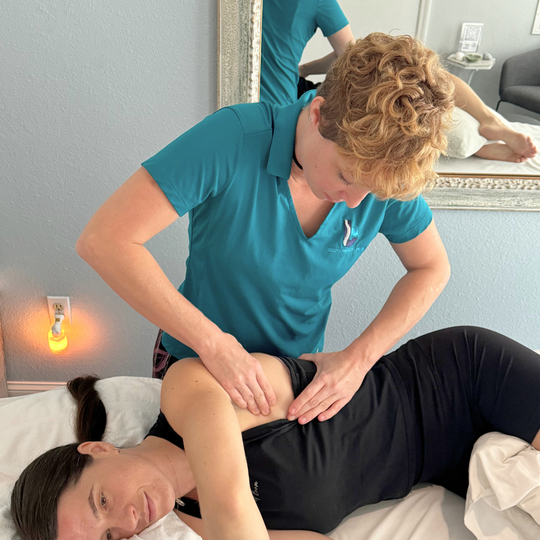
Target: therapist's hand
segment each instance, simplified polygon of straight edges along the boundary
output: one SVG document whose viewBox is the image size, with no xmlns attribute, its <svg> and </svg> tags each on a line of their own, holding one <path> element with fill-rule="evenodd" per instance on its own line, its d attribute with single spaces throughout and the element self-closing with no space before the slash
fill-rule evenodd
<svg viewBox="0 0 540 540">
<path fill-rule="evenodd" d="M 351 399 L 362 383 L 370 367 L 360 364 L 347 350 L 333 353 L 326 353 L 304 354 L 299 358 L 315 363 L 317 367 L 317 372 L 313 380 L 293 402 L 288 410 L 288 420 L 298 419 L 300 424 L 305 424 L 317 417 L 319 421 L 328 420 L 340 411 Z"/>
<path fill-rule="evenodd" d="M 272 406 L 276 404 L 276 396 L 258 360 L 247 352 L 231 334 L 222 334 L 219 339 L 214 345 L 212 352 L 200 356 L 201 360 L 207 369 L 222 386 L 236 405 L 241 408 L 247 408 L 251 413 L 268 415 Z"/>
</svg>

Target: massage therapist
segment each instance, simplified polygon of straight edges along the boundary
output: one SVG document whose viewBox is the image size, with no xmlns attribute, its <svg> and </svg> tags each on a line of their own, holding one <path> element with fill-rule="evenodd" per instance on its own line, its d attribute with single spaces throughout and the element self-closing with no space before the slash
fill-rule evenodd
<svg viewBox="0 0 540 540">
<path fill-rule="evenodd" d="M 267 414 L 276 397 L 252 351 L 299 356 L 317 364 L 317 377 L 292 403 L 288 416 L 303 423 L 331 418 L 349 401 L 374 363 L 419 321 L 443 289 L 450 275 L 449 263 L 430 210 L 419 192 L 435 177 L 432 165 L 446 145 L 444 133 L 453 104 L 453 85 L 432 51 L 410 37 L 371 34 L 348 49 L 332 66 L 323 85 L 291 105 L 281 107 L 265 103 L 234 105 L 210 115 L 147 161 L 96 211 L 77 242 L 77 251 L 126 302 L 163 331 L 162 345 L 174 360 L 197 355 L 239 407 L 248 407 L 251 412 Z M 324 333 L 331 305 L 331 287 L 344 276 L 378 233 L 384 234 L 407 272 L 395 285 L 379 314 L 348 347 L 339 352 L 323 353 Z M 189 214 L 189 254 L 184 282 L 177 291 L 144 244 L 184 214 Z M 369 290 L 370 283 L 358 283 L 351 295 Z"/>
</svg>

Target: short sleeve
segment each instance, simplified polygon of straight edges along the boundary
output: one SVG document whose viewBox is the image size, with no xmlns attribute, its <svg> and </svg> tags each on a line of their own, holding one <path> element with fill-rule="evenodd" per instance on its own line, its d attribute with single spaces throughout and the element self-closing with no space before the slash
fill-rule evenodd
<svg viewBox="0 0 540 540">
<path fill-rule="evenodd" d="M 163 191 L 180 217 L 206 200 L 219 194 L 233 180 L 239 161 L 243 144 L 243 131 L 242 126 L 235 112 L 228 108 L 224 108 L 209 116 L 172 142 L 151 158 L 141 164 L 147 170 Z"/>
<path fill-rule="evenodd" d="M 432 212 L 423 197 L 420 196 L 412 200 L 404 201 L 390 200 L 386 209 L 385 216 L 379 231 L 392 243 L 403 243 L 415 238 L 425 230 L 430 224 L 432 220 Z"/>
<path fill-rule="evenodd" d="M 325 37 L 330 36 L 347 26 L 349 23 L 341 8 L 336 0 L 319 0 L 316 18 L 317 27 L 319 27 Z"/>
</svg>

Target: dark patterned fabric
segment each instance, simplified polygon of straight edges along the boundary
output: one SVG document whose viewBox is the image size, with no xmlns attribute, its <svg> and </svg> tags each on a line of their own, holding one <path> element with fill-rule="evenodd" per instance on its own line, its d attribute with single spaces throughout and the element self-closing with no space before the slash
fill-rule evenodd
<svg viewBox="0 0 540 540">
<path fill-rule="evenodd" d="M 153 378 L 163 379 L 170 361 L 171 356 L 162 346 L 161 342 L 163 331 L 160 329 L 158 333 L 154 348 L 153 359 Z"/>
</svg>

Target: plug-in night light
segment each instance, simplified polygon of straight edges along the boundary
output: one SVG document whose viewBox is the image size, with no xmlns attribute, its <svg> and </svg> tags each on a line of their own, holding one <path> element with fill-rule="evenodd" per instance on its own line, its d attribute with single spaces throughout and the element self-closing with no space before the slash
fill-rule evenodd
<svg viewBox="0 0 540 540">
<path fill-rule="evenodd" d="M 50 350 L 55 354 L 59 354 L 63 352 L 67 349 L 68 345 L 68 341 L 66 336 L 63 330 L 57 335 L 53 334 L 52 330 L 49 330 L 48 335 L 48 339 Z"/>
</svg>

